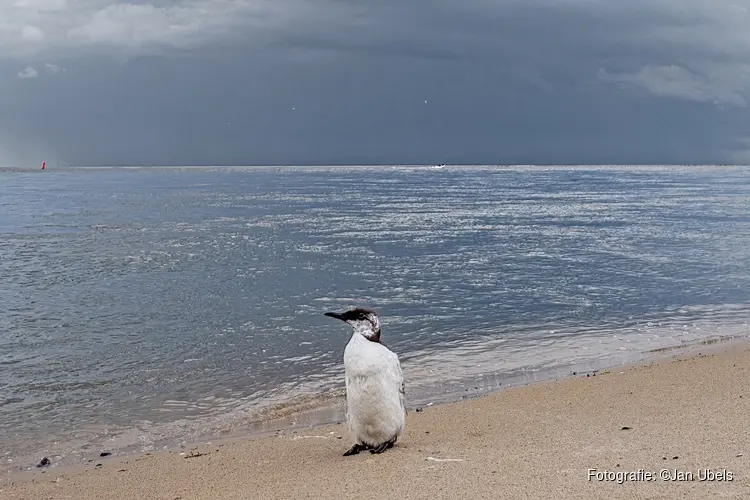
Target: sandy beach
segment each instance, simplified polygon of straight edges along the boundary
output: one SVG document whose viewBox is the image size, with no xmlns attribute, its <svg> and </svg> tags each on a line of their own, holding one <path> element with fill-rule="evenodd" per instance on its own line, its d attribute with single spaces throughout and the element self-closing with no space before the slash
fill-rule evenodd
<svg viewBox="0 0 750 500">
<path fill-rule="evenodd" d="M 0 499 L 26 499 L 270 499 L 305 498 L 409 499 L 474 498 L 501 499 L 601 499 L 750 498 L 750 441 L 747 416 L 750 412 L 750 345 L 736 344 L 712 346 L 642 365 L 505 390 L 480 398 L 408 412 L 407 431 L 394 449 L 380 455 L 341 456 L 350 443 L 345 426 L 337 425 L 193 448 L 114 460 L 102 458 L 86 470 L 66 471 L 50 468 L 0 486 Z"/>
</svg>

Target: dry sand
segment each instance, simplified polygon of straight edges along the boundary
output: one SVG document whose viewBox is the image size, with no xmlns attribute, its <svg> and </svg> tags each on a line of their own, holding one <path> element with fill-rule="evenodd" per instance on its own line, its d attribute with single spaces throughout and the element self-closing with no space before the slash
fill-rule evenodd
<svg viewBox="0 0 750 500">
<path fill-rule="evenodd" d="M 341 456 L 351 442 L 342 424 L 271 437 L 251 438 L 231 443 L 197 448 L 203 455 L 190 458 L 177 452 L 166 452 L 118 461 L 102 459 L 103 467 L 72 473 L 51 468 L 24 481 L 0 485 L 0 499 L 170 499 L 387 499 L 607 499 L 750 498 L 750 440 L 747 433 L 750 410 L 750 347 L 745 344 L 713 347 L 711 354 L 691 355 L 605 373 L 508 389 L 478 399 L 428 408 L 408 414 L 407 431 L 396 447 L 380 455 Z M 642 475 L 624 483 L 589 479 L 589 469 Z M 699 481 L 704 470 L 724 471 L 732 479 Z M 693 480 L 660 480 L 663 469 L 672 474 L 693 473 Z M 653 472 L 656 478 L 648 482 L 641 477 Z"/>
</svg>

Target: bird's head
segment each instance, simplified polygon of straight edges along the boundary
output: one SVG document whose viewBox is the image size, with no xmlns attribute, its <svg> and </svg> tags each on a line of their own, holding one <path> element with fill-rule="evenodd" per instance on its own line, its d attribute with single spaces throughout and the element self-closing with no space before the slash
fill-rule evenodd
<svg viewBox="0 0 750 500">
<path fill-rule="evenodd" d="M 341 320 L 353 327 L 355 333 L 360 334 L 369 340 L 375 342 L 380 342 L 380 335 L 381 331 L 378 316 L 376 312 L 370 309 L 363 308 L 359 308 L 350 309 L 342 313 L 330 312 L 326 312 L 325 315 L 331 317 Z"/>
</svg>

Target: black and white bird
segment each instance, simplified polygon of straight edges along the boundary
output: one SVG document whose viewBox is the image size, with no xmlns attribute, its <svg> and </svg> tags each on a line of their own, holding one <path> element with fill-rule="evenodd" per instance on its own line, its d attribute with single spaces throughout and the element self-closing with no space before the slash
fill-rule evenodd
<svg viewBox="0 0 750 500">
<path fill-rule="evenodd" d="M 345 349 L 343 359 L 344 363 L 347 400 L 347 423 L 356 441 L 353 445 L 343 456 L 355 455 L 364 450 L 368 450 L 372 453 L 381 453 L 393 446 L 405 429 L 405 389 L 403 375 L 398 356 L 380 341 L 381 332 L 378 315 L 375 311 L 364 308 L 353 308 L 342 313 L 326 312 L 324 315 L 342 320 L 352 326 L 354 331 Z"/>
</svg>

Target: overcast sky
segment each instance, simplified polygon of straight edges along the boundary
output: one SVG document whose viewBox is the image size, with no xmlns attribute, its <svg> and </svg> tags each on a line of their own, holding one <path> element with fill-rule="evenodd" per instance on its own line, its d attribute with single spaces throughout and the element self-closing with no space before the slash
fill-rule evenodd
<svg viewBox="0 0 750 500">
<path fill-rule="evenodd" d="M 750 157 L 750 0 L 194 0 L 190 1 L 144 0 L 122 3 L 105 0 L 0 0 L 0 165 L 49 163 L 78 164 L 552 163 L 749 163 Z"/>
</svg>

